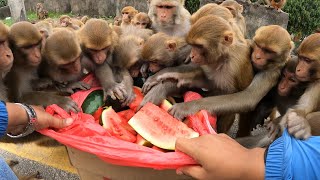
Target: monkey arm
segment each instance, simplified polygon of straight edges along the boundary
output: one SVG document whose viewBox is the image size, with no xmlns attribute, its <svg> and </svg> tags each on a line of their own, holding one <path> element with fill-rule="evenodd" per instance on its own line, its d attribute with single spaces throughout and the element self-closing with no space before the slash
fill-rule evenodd
<svg viewBox="0 0 320 180">
<path fill-rule="evenodd" d="M 272 71 L 266 71 L 256 74 L 253 80 L 249 86 L 244 90 L 236 93 L 218 96 L 213 96 L 204 98 L 197 100 L 184 103 L 179 103 L 174 105 L 169 111 L 173 116 L 179 119 L 182 119 L 189 115 L 194 114 L 203 109 L 208 111 L 213 114 L 215 113 L 218 114 L 232 113 L 245 112 L 252 111 L 263 97 L 269 92 L 272 87 L 276 85 L 278 78 L 280 75 L 280 70 L 274 70 Z"/>
<path fill-rule="evenodd" d="M 319 106 L 320 100 L 320 82 L 316 82 L 316 83 L 311 84 L 305 91 L 303 95 L 300 98 L 296 106 L 292 108 L 295 110 L 303 111 L 305 115 L 310 113 L 316 111 Z"/>
<path fill-rule="evenodd" d="M 123 106 L 125 106 L 132 102 L 134 100 L 135 96 L 133 89 L 133 80 L 128 70 L 123 68 L 122 67 L 120 74 L 121 72 L 122 79 L 121 84 L 123 84 L 125 88 L 126 92 L 126 94 L 127 94 L 122 103 Z"/>
<path fill-rule="evenodd" d="M 116 82 L 114 77 L 113 72 L 109 64 L 105 63 L 102 65 L 97 67 L 95 71 L 95 74 L 104 90 L 107 90 L 111 88 L 116 85 Z"/>
</svg>

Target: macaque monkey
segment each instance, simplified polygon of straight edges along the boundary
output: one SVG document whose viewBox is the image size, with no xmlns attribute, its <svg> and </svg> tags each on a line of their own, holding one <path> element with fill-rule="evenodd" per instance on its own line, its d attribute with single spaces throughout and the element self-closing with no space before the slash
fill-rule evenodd
<svg viewBox="0 0 320 180">
<path fill-rule="evenodd" d="M 44 21 L 40 21 L 34 24 L 34 26 L 38 29 L 45 39 L 49 37 L 53 32 L 53 29 L 52 24 L 48 23 L 50 22 Z"/>
<path fill-rule="evenodd" d="M 37 3 L 36 8 L 36 12 L 38 19 L 39 20 L 43 20 L 47 18 L 48 18 L 48 11 L 44 9 L 43 4 L 41 3 Z"/>
<path fill-rule="evenodd" d="M 127 26 L 131 24 L 131 21 L 133 18 L 138 12 L 134 7 L 130 6 L 128 6 L 124 7 L 121 11 L 122 17 L 121 27 L 123 27 Z"/>
<path fill-rule="evenodd" d="M 1 22 L 0 23 L 0 60 L 1 58 L 0 65 L 0 71 L 1 75 L 0 86 L 0 100 L 4 101 L 8 101 L 7 89 L 4 83 L 4 79 L 6 75 L 10 70 L 13 64 L 13 55 L 11 50 L 9 47 L 8 37 L 9 33 L 9 29 L 6 25 Z"/>
<path fill-rule="evenodd" d="M 311 134 L 311 128 L 308 122 L 306 117 L 312 112 L 319 111 L 320 93 L 320 81 L 319 83 L 320 75 L 320 34 L 316 33 L 309 36 L 303 40 L 297 51 L 298 57 L 298 64 L 295 73 L 298 80 L 302 82 L 307 82 L 309 84 L 303 95 L 300 98 L 297 103 L 297 105 L 288 110 L 282 119 L 280 125 L 282 128 L 287 127 L 290 134 L 297 138 L 303 139 L 307 139 Z"/>
<path fill-rule="evenodd" d="M 84 24 L 82 21 L 76 18 L 71 18 L 72 24 L 81 28 Z"/>
<path fill-rule="evenodd" d="M 267 4 L 268 5 L 273 7 L 277 10 L 281 10 L 285 5 L 286 4 L 286 0 L 265 0 Z"/>
<path fill-rule="evenodd" d="M 239 27 L 242 34 L 246 35 L 246 24 L 245 19 L 242 14 L 243 12 L 243 6 L 240 4 L 236 2 L 238 1 L 232 0 L 225 0 L 225 1 L 220 4 L 220 5 L 225 7 L 230 10 L 230 11 L 235 19 L 237 24 Z"/>
<path fill-rule="evenodd" d="M 80 27 L 72 23 L 72 20 L 70 16 L 66 15 L 62 15 L 62 17 L 61 15 L 59 19 L 60 23 L 60 27 L 65 27 L 73 30 L 77 30 L 81 28 Z"/>
<path fill-rule="evenodd" d="M 133 18 L 131 22 L 132 24 L 133 25 L 142 29 L 150 29 L 152 24 L 152 22 L 148 15 L 149 14 L 143 13 L 145 12 L 141 12 L 137 14 L 133 17 Z"/>
<path fill-rule="evenodd" d="M 116 16 L 114 19 L 114 21 L 113 25 L 117 26 L 121 26 L 122 21 L 122 17 L 120 16 Z"/>
<path fill-rule="evenodd" d="M 88 16 L 84 16 L 81 18 L 81 21 L 84 25 L 90 18 Z"/>
<path fill-rule="evenodd" d="M 107 21 L 99 19 L 90 19 L 77 33 L 79 40 L 80 38 L 81 47 L 85 56 L 82 60 L 84 64 L 84 67 L 87 72 L 94 72 L 104 90 L 104 99 L 106 100 L 108 95 L 114 100 L 118 99 L 121 102 L 128 102 L 127 100 L 132 98 L 133 95 L 132 88 L 128 87 L 129 82 L 126 82 L 126 78 L 124 79 L 118 78 L 123 71 L 120 69 L 118 73 L 116 68 L 114 68 L 112 64 L 112 58 L 114 51 L 114 49 L 118 42 L 119 38 L 116 32 L 109 26 Z"/>
<path fill-rule="evenodd" d="M 190 13 L 185 9 L 184 4 L 184 0 L 153 0 L 150 2 L 148 14 L 152 21 L 153 30 L 154 29 L 158 32 L 163 32 L 171 36 L 175 36 L 184 37 L 188 32 L 190 28 Z"/>
</svg>

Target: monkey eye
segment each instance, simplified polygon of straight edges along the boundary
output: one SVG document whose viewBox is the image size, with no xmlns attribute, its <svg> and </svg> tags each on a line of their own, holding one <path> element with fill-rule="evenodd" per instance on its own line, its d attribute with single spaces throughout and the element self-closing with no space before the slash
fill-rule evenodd
<svg viewBox="0 0 320 180">
<path fill-rule="evenodd" d="M 137 21 L 137 25 L 140 25 L 139 21 L 138 23 Z"/>
<path fill-rule="evenodd" d="M 313 62 L 313 60 L 309 58 L 301 56 L 298 56 L 299 60 L 301 60 L 309 64 L 312 62 Z"/>
<path fill-rule="evenodd" d="M 141 25 L 146 25 L 146 23 L 141 23 Z"/>
<path fill-rule="evenodd" d="M 130 14 L 128 12 L 124 12 L 121 14 Z"/>
<path fill-rule="evenodd" d="M 294 83 L 298 82 L 295 80 L 297 79 L 291 78 L 289 78 L 289 82 L 290 81 Z"/>
</svg>

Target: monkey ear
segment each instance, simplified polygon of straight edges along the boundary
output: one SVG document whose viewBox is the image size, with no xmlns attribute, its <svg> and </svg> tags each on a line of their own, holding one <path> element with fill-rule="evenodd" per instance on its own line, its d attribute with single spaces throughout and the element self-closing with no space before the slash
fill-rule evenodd
<svg viewBox="0 0 320 180">
<path fill-rule="evenodd" d="M 144 39 L 139 39 L 139 46 L 143 47 L 141 46 L 143 46 L 145 42 Z"/>
<path fill-rule="evenodd" d="M 166 48 L 170 51 L 175 51 L 177 47 L 177 45 L 176 41 L 172 40 L 168 40 L 167 42 L 166 40 Z"/>
<path fill-rule="evenodd" d="M 243 9 L 244 11 L 243 6 L 244 5 L 240 5 L 240 7 L 239 12 L 242 13 L 243 13 Z"/>
<path fill-rule="evenodd" d="M 230 46 L 233 42 L 233 32 L 229 31 L 226 31 L 223 36 L 223 38 L 222 43 L 226 45 L 226 46 Z"/>
</svg>

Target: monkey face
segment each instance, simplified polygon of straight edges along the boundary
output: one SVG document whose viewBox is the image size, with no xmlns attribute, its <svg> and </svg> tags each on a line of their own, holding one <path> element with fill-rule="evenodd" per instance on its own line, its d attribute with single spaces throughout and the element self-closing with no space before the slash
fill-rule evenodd
<svg viewBox="0 0 320 180">
<path fill-rule="evenodd" d="M 41 63 L 41 51 L 42 39 L 39 43 L 32 45 L 30 45 L 26 47 L 21 47 L 20 49 L 22 53 L 25 57 L 27 61 L 26 63 L 31 66 L 36 67 Z"/>
<path fill-rule="evenodd" d="M 193 63 L 201 65 L 208 64 L 205 57 L 205 51 L 203 47 L 199 46 L 195 46 L 193 45 L 192 47 L 190 56 L 191 60 Z"/>
<path fill-rule="evenodd" d="M 1 42 L 0 43 L 0 60 L 1 58 L 0 65 L 0 70 L 1 72 L 5 72 L 5 73 L 10 71 L 11 68 L 13 63 L 13 55 L 11 49 L 10 50 L 8 41 L 3 41 Z"/>
<path fill-rule="evenodd" d="M 130 12 L 122 12 L 122 21 L 126 23 L 129 23 L 130 22 L 129 13 Z"/>
<path fill-rule="evenodd" d="M 68 27 L 66 26 L 70 25 L 70 19 L 68 18 L 63 18 L 62 20 L 61 18 L 60 25 L 62 27 Z"/>
<path fill-rule="evenodd" d="M 300 81 L 296 78 L 295 73 L 291 72 L 290 72 L 287 70 L 285 70 L 282 74 L 282 76 L 280 81 L 278 85 L 278 94 L 281 96 L 289 96 L 289 95 L 294 88 L 298 86 L 299 82 Z"/>
<path fill-rule="evenodd" d="M 104 63 L 107 58 L 108 52 L 109 51 L 108 47 L 105 48 L 100 50 L 88 49 L 88 51 L 89 55 L 94 62 L 95 64 L 99 64 L 99 65 Z"/>
<path fill-rule="evenodd" d="M 143 29 L 147 28 L 148 22 L 141 21 L 137 20 L 139 21 L 134 22 L 134 26 L 139 27 L 137 28 Z"/>
<path fill-rule="evenodd" d="M 166 24 L 170 24 L 174 22 L 174 18 L 176 13 L 177 8 L 174 4 L 167 2 L 164 2 L 157 4 L 156 8 L 157 20 L 160 22 L 158 23 Z"/>
<path fill-rule="evenodd" d="M 81 73 L 81 64 L 80 57 L 75 58 L 74 60 L 67 64 L 59 65 L 58 65 L 60 70 L 65 73 L 68 74 L 73 75 L 77 75 Z"/>
<path fill-rule="evenodd" d="M 295 73 L 297 77 L 297 79 L 303 82 L 305 82 L 313 80 L 313 75 L 317 74 L 317 69 L 319 69 L 319 62 L 318 64 L 316 60 L 313 60 L 303 56 L 299 56 L 299 58 L 298 65 L 297 65 Z M 315 77 L 314 77 L 315 79 L 317 78 Z"/>
<path fill-rule="evenodd" d="M 269 62 L 267 61 L 270 61 L 276 57 L 276 53 L 271 50 L 270 51 L 267 47 L 263 47 L 255 43 L 253 47 L 253 51 L 251 55 L 251 58 L 252 64 L 256 69 L 261 70 L 265 69 Z"/>
<path fill-rule="evenodd" d="M 150 62 L 149 65 L 149 71 L 153 73 L 155 73 L 159 71 L 165 67 L 165 66 L 159 64 L 155 62 Z"/>
</svg>

